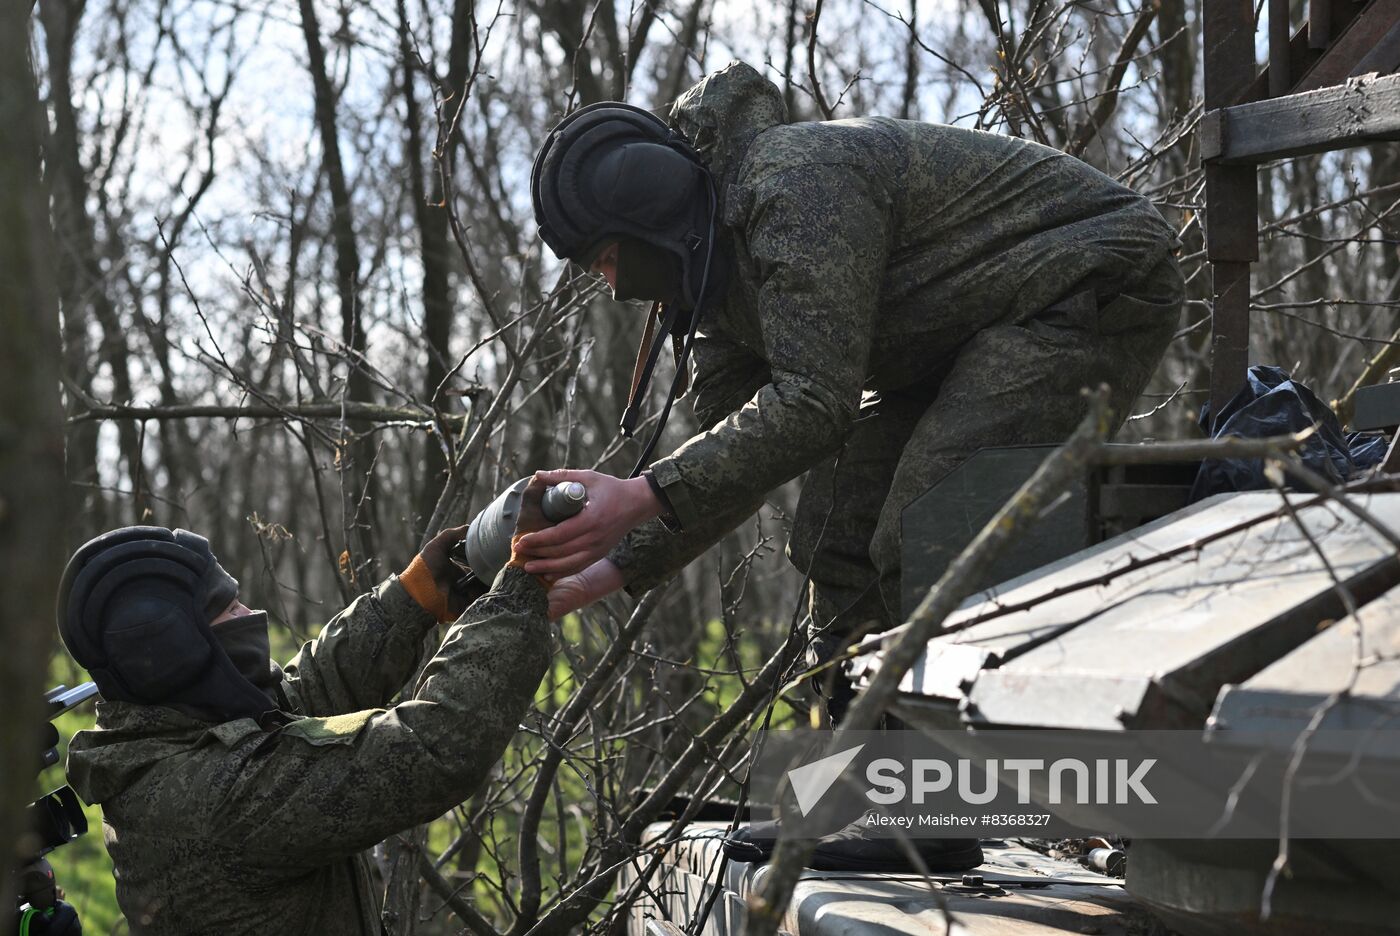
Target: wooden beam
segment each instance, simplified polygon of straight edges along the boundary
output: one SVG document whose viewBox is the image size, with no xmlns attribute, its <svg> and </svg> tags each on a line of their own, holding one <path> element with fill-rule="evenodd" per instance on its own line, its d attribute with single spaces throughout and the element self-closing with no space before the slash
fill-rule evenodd
<svg viewBox="0 0 1400 936">
<path fill-rule="evenodd" d="M 1270 97 L 1276 97 L 1288 93 L 1292 82 L 1292 74 L 1290 66 L 1290 0 L 1269 0 L 1269 22 L 1268 29 L 1269 47 L 1268 68 Z"/>
<path fill-rule="evenodd" d="M 1255 77 L 1254 38 L 1254 18 L 1250 0 L 1212 0 L 1204 5 L 1203 15 L 1204 65 L 1204 96 L 1207 110 L 1232 104 Z"/>
<path fill-rule="evenodd" d="M 1306 92 L 1338 84 L 1347 79 L 1361 60 L 1386 38 L 1391 29 L 1400 23 L 1400 3 L 1393 0 L 1373 0 L 1349 24 L 1298 82 L 1294 93 Z"/>
<path fill-rule="evenodd" d="M 1331 38 L 1331 13 L 1333 0 L 1309 0 L 1308 17 L 1305 30 L 1309 47 L 1318 50 L 1325 49 Z"/>
<path fill-rule="evenodd" d="M 1366 77 L 1348 80 L 1344 85 L 1221 109 L 1208 115 L 1201 136 L 1203 162 L 1220 165 L 1254 164 L 1275 159 L 1339 149 L 1378 141 L 1400 139 L 1400 75 L 1374 78 Z"/>
<path fill-rule="evenodd" d="M 1302 76 L 1320 56 L 1331 38 L 1342 31 L 1361 7 L 1361 3 L 1355 0 L 1320 0 L 1311 7 L 1312 16 L 1321 18 L 1315 22 L 1312 18 L 1294 33 L 1289 46 L 1289 69 L 1292 77 Z M 1254 80 L 1227 104 L 1247 103 L 1269 98 L 1270 70 L 1267 63 Z"/>
<path fill-rule="evenodd" d="M 1213 0 L 1204 6 L 1205 75 L 1205 103 L 1207 110 L 1201 131 L 1202 147 L 1213 145 L 1209 138 L 1224 126 L 1217 116 L 1254 78 L 1253 11 L 1250 0 Z M 1235 168 L 1207 165 L 1206 170 L 1206 196 L 1204 228 L 1209 261 L 1246 262 L 1257 260 L 1257 186 L 1253 167 Z"/>
<path fill-rule="evenodd" d="M 1348 77 L 1356 77 L 1373 73 L 1384 75 L 1392 73 L 1400 68 L 1400 23 L 1396 23 L 1387 33 L 1356 66 Z"/>
<path fill-rule="evenodd" d="M 1305 29 L 1307 42 L 1312 49 L 1320 51 L 1326 48 L 1332 40 L 1346 25 L 1367 0 L 1309 0 L 1309 17 Z"/>
<path fill-rule="evenodd" d="M 1204 6 L 1204 80 L 1206 115 L 1201 132 L 1203 148 L 1213 130 L 1223 126 L 1215 116 L 1254 79 L 1253 9 L 1250 0 L 1213 0 Z M 1235 168 L 1207 165 L 1206 170 L 1206 194 L 1204 228 L 1208 259 L 1212 261 L 1249 262 L 1257 259 L 1257 187 L 1253 167 Z"/>
<path fill-rule="evenodd" d="M 1217 414 L 1245 383 L 1249 349 L 1250 263 L 1212 262 L 1213 289 L 1210 399 L 1212 412 Z"/>
<path fill-rule="evenodd" d="M 1252 262 L 1258 260 L 1258 207 L 1256 169 L 1253 165 L 1207 165 L 1204 227 L 1207 258 L 1212 262 Z"/>
<path fill-rule="evenodd" d="M 1212 316 L 1211 398 L 1217 412 L 1244 382 L 1248 360 L 1249 334 L 1249 263 L 1258 258 L 1258 217 L 1257 184 L 1254 166 L 1207 165 L 1204 229 L 1208 258 L 1211 263 L 1216 296 Z M 1204 73 L 1204 103 L 1208 112 L 1225 108 L 1240 97 L 1255 79 L 1254 34 L 1254 12 L 1251 0 L 1211 0 L 1203 5 Z"/>
</svg>

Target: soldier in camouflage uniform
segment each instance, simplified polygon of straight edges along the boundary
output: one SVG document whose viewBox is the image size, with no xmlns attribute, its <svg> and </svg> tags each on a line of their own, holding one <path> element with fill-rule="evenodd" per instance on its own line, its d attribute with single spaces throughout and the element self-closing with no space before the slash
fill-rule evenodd
<svg viewBox="0 0 1400 936">
<path fill-rule="evenodd" d="M 382 934 L 381 901 L 365 850 L 396 833 L 433 819 L 469 798 L 486 779 L 527 709 L 550 658 L 546 591 L 514 562 L 466 612 L 454 603 L 447 549 L 464 531 L 450 530 L 430 543 L 407 570 L 353 601 L 282 669 L 269 661 L 265 612 L 250 612 L 237 601 L 237 583 L 220 567 L 202 536 L 140 526 L 109 533 L 82 547 L 70 562 L 60 594 L 59 627 L 71 654 L 92 673 L 102 694 L 95 730 L 79 732 L 70 743 L 67 767 L 70 783 L 85 801 L 102 804 L 107 847 L 114 863 L 117 899 L 133 933 L 154 936 Z M 421 676 L 396 706 L 390 703 L 416 671 L 429 633 L 455 620 Z M 526 498 L 537 506 L 541 486 Z"/>
<path fill-rule="evenodd" d="M 704 164 L 693 183 L 663 149 L 687 155 L 677 138 L 608 135 L 607 111 L 586 112 L 556 129 L 537 161 L 534 186 L 542 236 L 556 252 L 604 274 L 620 298 L 641 297 L 700 307 L 694 342 L 693 406 L 702 432 L 651 465 L 649 476 L 623 481 L 589 472 L 544 472 L 546 481 L 581 480 L 590 487 L 590 507 L 577 517 L 522 541 L 532 573 L 567 576 L 551 595 L 559 612 L 623 587 L 636 594 L 666 579 L 755 511 L 772 488 L 808 471 L 788 550 L 797 569 L 810 574 L 813 621 L 831 634 L 900 620 L 900 515 L 905 505 L 982 446 L 1062 442 L 1086 412 L 1080 388 L 1107 382 L 1120 421 L 1155 369 L 1178 323 L 1183 291 L 1174 231 L 1148 201 L 1078 159 L 1033 142 L 949 126 L 883 118 L 789 124 L 780 91 L 746 64 L 734 63 L 689 90 L 672 109 L 672 123 Z M 692 205 L 706 202 L 707 173 L 717 200 L 714 235 L 674 205 L 673 187 L 689 184 Z M 713 267 L 704 286 L 700 256 L 713 247 Z"/>
</svg>

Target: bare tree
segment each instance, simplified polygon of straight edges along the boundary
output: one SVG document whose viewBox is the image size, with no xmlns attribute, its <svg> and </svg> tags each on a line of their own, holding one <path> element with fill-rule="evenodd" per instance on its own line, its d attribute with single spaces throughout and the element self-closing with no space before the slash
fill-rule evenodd
<svg viewBox="0 0 1400 936">
<path fill-rule="evenodd" d="M 0 671 L 0 760 L 7 766 L 0 776 L 0 907 L 11 908 L 15 861 L 37 847 L 22 824 L 24 804 L 33 794 L 38 763 L 37 724 L 44 716 L 41 696 L 53 634 L 53 600 L 62 563 L 65 487 L 63 479 L 63 425 L 57 378 L 60 372 L 58 299 L 52 264 L 52 237 L 40 177 L 42 119 L 29 52 L 29 12 L 26 4 L 7 4 L 0 13 L 0 121 L 7 130 L 0 144 L 0 325 L 7 336 L 0 349 L 0 489 L 0 556 L 8 572 L 0 596 L 5 612 L 0 618 L 0 637 L 6 649 Z"/>
<path fill-rule="evenodd" d="M 38 86 L 50 117 L 42 138 L 64 346 L 61 371 L 7 370 L 52 397 L 61 375 L 67 415 L 67 473 L 68 547 L 112 525 L 144 519 L 199 528 L 292 641 L 382 574 L 401 567 L 429 534 L 467 519 L 505 484 L 534 469 L 567 465 L 626 471 L 638 447 L 616 433 L 645 311 L 607 301 L 591 278 L 555 260 L 538 243 L 527 189 L 530 161 L 550 126 L 577 106 L 618 97 L 662 112 L 692 82 L 736 56 L 762 69 L 781 88 L 792 119 L 898 114 L 1016 135 L 1070 151 L 1151 197 L 1180 233 L 1189 297 L 1178 335 L 1123 436 L 1190 439 L 1205 395 L 1211 303 L 1199 222 L 1204 184 L 1193 131 L 1201 113 L 1198 5 L 1179 0 L 971 0 L 955 5 L 876 0 L 802 0 L 739 11 L 704 0 L 475 3 L 464 0 L 229 5 L 211 0 L 44 0 Z M 428 828 L 386 844 L 382 856 L 396 928 L 405 932 L 550 933 L 615 930 L 636 893 L 615 893 L 620 866 L 654 870 L 658 848 L 641 843 L 642 828 L 664 815 L 674 831 L 687 813 L 679 795 L 733 792 L 756 718 L 801 718 L 805 696 L 777 697 L 801 651 L 793 614 L 802 583 L 779 556 L 794 491 L 782 489 L 758 517 L 685 572 L 665 594 L 608 603 L 568 622 L 533 719 L 486 789 Z M 1396 363 L 1400 179 L 1392 147 L 1289 161 L 1263 169 L 1268 213 L 1254 299 L 1256 354 L 1286 366 L 1346 412 L 1354 384 L 1378 380 Z M 697 426 L 679 407 L 661 445 L 681 443 Z M 9 185 L 7 199 L 39 189 Z"/>
</svg>

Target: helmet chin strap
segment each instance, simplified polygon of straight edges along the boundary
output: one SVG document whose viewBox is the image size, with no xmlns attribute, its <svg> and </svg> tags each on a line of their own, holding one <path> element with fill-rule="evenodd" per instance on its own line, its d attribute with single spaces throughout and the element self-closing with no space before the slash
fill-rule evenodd
<svg viewBox="0 0 1400 936">
<path fill-rule="evenodd" d="M 657 422 L 637 462 L 628 477 L 636 478 L 648 465 L 681 387 L 688 379 L 688 361 L 705 301 L 716 241 L 717 194 L 713 179 L 706 173 L 708 204 L 708 236 L 700 286 L 684 340 L 676 354 L 676 372 Z M 649 314 L 647 332 L 642 340 L 644 348 L 653 330 L 657 315 L 661 313 L 660 329 L 651 340 L 645 359 L 639 357 L 631 394 L 620 424 L 622 435 L 632 438 L 640 412 L 640 407 L 662 348 L 672 336 L 679 310 L 675 302 L 663 309 L 658 302 Z"/>
<path fill-rule="evenodd" d="M 639 348 L 627 405 L 620 422 L 620 429 L 624 437 L 632 438 L 639 418 L 643 392 L 650 382 L 662 348 L 674 328 L 678 314 L 677 305 L 655 301 L 647 316 L 645 328 Z M 675 348 L 677 360 L 682 349 Z M 661 334 L 657 336 L 658 322 Z"/>
</svg>

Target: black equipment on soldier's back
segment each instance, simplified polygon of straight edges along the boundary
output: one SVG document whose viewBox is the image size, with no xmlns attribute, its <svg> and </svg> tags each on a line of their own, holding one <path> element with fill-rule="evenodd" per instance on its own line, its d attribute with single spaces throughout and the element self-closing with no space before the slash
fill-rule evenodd
<svg viewBox="0 0 1400 936">
<path fill-rule="evenodd" d="M 12 932 L 20 936 L 81 936 L 82 928 L 75 909 L 63 900 L 52 868 L 43 856 L 87 832 L 87 823 L 81 803 L 72 789 L 65 785 L 36 799 L 27 810 L 28 838 L 21 842 L 21 854 L 29 858 L 16 872 L 17 914 Z M 48 710 L 41 755 L 36 773 L 58 762 L 59 733 L 51 721 L 98 694 L 96 683 L 87 682 L 71 689 L 61 684 L 44 694 Z"/>
</svg>

